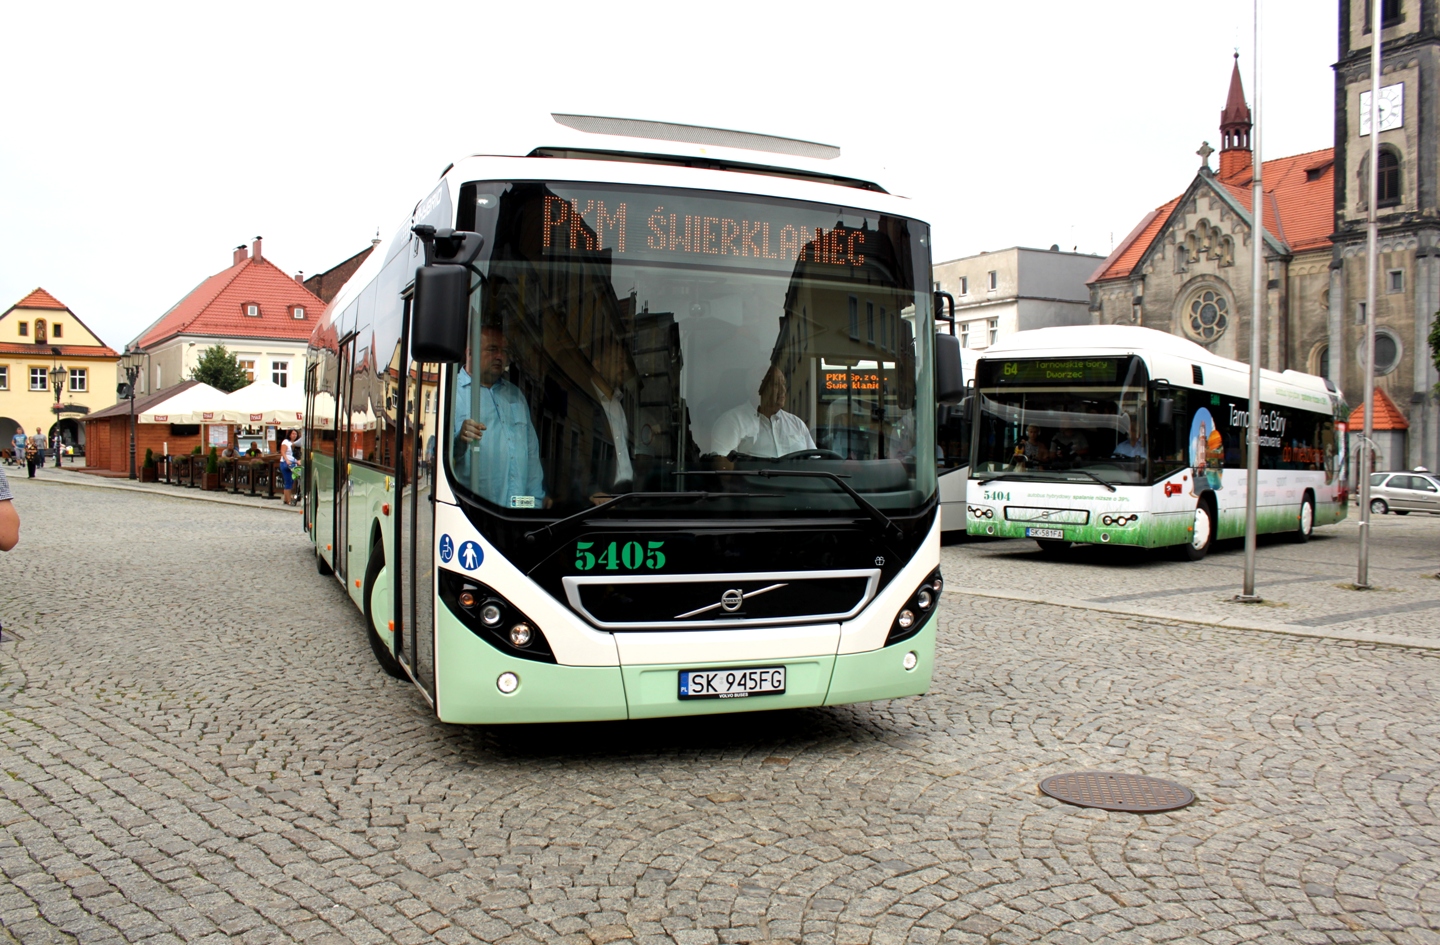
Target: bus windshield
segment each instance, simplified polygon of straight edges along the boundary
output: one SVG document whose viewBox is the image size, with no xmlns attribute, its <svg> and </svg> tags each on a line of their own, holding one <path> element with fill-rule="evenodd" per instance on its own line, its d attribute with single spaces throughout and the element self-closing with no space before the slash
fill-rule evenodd
<svg viewBox="0 0 1440 945">
<path fill-rule="evenodd" d="M 978 427 L 971 475 L 976 479 L 1003 478 L 1076 480 L 1098 478 L 1107 483 L 1138 483 L 1148 481 L 1148 464 L 1145 366 L 1138 357 L 1115 358 L 982 360 L 977 367 Z"/>
<path fill-rule="evenodd" d="M 486 238 L 473 278 L 466 362 L 449 369 L 444 451 L 452 485 L 471 500 L 542 515 L 573 514 L 627 492 L 651 494 L 623 504 L 626 514 L 674 514 L 680 507 L 665 494 L 726 493 L 719 500 L 683 505 L 684 516 L 855 509 L 835 475 L 877 508 L 898 511 L 922 507 L 935 490 L 933 383 L 929 374 L 930 315 L 928 227 L 915 221 L 847 208 L 701 191 L 547 182 L 480 182 L 461 188 L 457 226 Z M 745 476 L 775 470 L 823 472 L 834 476 Z"/>
</svg>

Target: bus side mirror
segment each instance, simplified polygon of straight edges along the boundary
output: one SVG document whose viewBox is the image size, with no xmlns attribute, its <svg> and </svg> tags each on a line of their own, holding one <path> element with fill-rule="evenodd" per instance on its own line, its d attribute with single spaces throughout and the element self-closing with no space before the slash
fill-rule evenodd
<svg viewBox="0 0 1440 945">
<path fill-rule="evenodd" d="M 1172 397 L 1160 398 L 1157 402 L 1157 414 L 1158 424 L 1163 427 L 1173 427 L 1174 423 L 1174 409 L 1175 403 Z"/>
<path fill-rule="evenodd" d="M 412 308 L 411 351 L 413 360 L 430 363 L 459 363 L 465 359 L 466 338 L 470 288 L 470 273 L 465 267 L 452 265 L 424 266 L 416 271 Z"/>
<path fill-rule="evenodd" d="M 941 334 L 937 332 L 935 336 L 935 394 L 937 404 L 955 404 L 966 394 L 961 355 L 960 340 L 956 335 Z"/>
</svg>

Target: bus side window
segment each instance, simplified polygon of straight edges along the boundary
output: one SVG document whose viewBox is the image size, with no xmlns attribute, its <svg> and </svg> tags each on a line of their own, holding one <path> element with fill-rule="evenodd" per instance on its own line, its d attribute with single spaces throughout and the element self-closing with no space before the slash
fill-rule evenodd
<svg viewBox="0 0 1440 945">
<path fill-rule="evenodd" d="M 1149 451 L 1153 478 L 1157 480 L 1168 476 L 1188 465 L 1186 453 L 1189 431 L 1190 416 L 1188 391 L 1178 389 L 1169 389 L 1164 391 L 1165 398 L 1174 403 L 1172 408 L 1163 408 L 1153 394 L 1149 411 Z M 1166 414 L 1171 423 L 1161 424 L 1162 414 Z"/>
</svg>

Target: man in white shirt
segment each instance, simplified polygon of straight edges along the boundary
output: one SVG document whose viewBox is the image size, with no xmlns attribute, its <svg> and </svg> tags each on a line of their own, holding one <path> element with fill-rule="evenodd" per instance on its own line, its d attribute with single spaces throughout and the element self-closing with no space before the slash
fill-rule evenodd
<svg viewBox="0 0 1440 945">
<path fill-rule="evenodd" d="M 778 366 L 771 366 L 759 388 L 760 402 L 759 407 L 743 404 L 724 413 L 715 422 L 712 441 L 712 453 L 723 458 L 734 452 L 756 457 L 775 458 L 797 451 L 816 448 L 813 437 L 803 421 L 781 408 L 788 394 L 788 382 Z M 728 460 L 721 460 L 721 465 L 728 465 Z"/>
</svg>

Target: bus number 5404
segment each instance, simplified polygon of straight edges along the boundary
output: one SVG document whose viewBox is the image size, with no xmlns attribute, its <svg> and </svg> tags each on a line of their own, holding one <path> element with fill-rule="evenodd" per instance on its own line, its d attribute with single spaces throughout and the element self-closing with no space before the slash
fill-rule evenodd
<svg viewBox="0 0 1440 945">
<path fill-rule="evenodd" d="M 626 542 L 622 545 L 613 541 L 598 555 L 591 550 L 595 547 L 595 542 L 577 541 L 575 566 L 577 570 L 586 571 L 593 569 L 599 564 L 606 570 L 637 570 L 643 567 L 654 570 L 662 569 L 666 562 L 665 554 L 660 550 L 664 541 L 647 541 L 645 548 L 637 541 Z"/>
</svg>

